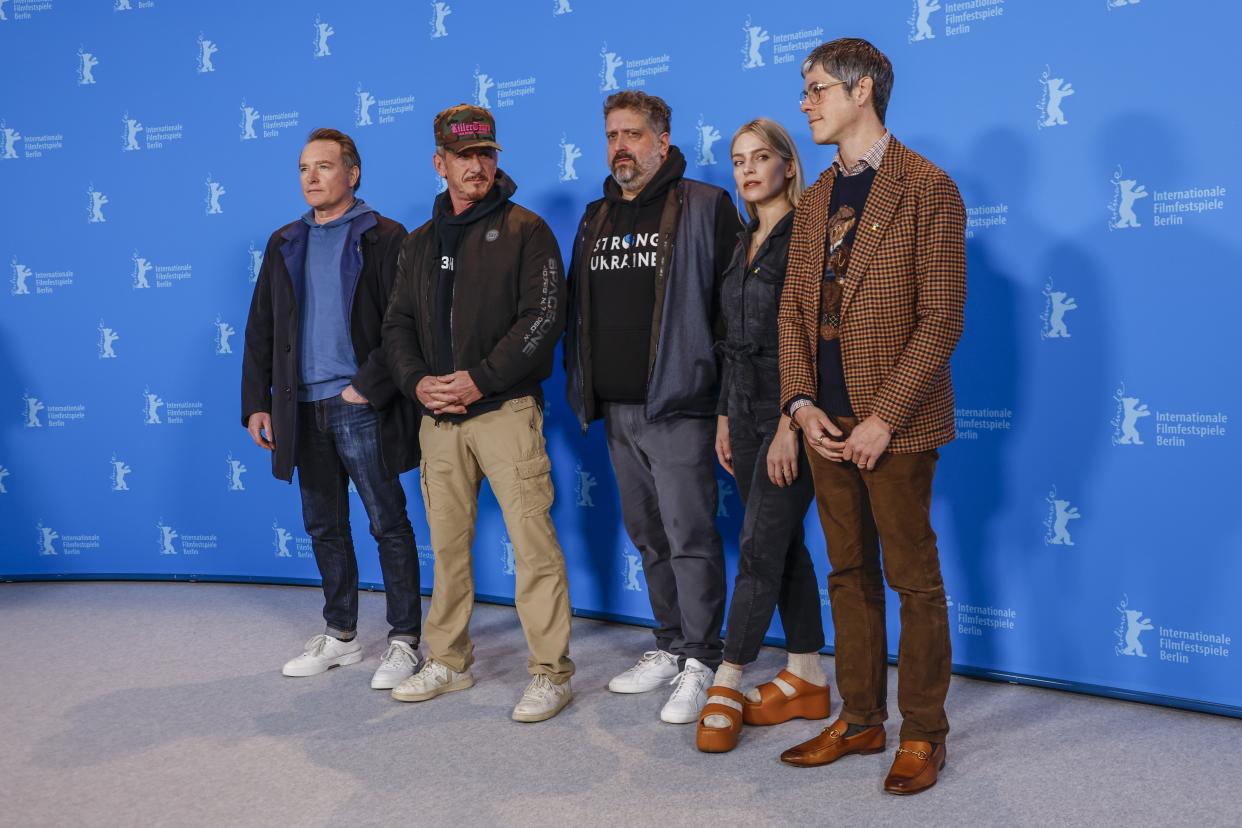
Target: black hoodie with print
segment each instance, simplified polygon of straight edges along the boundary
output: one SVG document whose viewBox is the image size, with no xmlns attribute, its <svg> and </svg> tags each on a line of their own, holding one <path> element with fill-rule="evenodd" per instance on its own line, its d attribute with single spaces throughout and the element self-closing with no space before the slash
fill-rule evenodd
<svg viewBox="0 0 1242 828">
<path fill-rule="evenodd" d="M 602 402 L 639 403 L 646 401 L 659 244 L 659 228 L 668 190 L 684 176 L 687 162 L 678 147 L 671 145 L 667 159 L 635 199 L 625 200 L 620 187 L 610 175 L 604 182 L 604 193 L 609 209 L 597 238 L 593 241 L 587 268 L 591 282 L 590 325 L 592 382 L 596 398 Z M 729 197 L 723 193 L 715 217 L 715 260 L 721 264 L 719 278 L 729 260 L 741 224 Z"/>
</svg>

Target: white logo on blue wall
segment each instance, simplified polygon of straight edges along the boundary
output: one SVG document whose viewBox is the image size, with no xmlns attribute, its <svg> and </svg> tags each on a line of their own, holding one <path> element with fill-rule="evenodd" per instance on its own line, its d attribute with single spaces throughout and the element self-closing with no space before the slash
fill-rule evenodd
<svg viewBox="0 0 1242 828">
<path fill-rule="evenodd" d="M 1058 497 L 1057 490 L 1054 485 L 1046 497 L 1048 512 L 1044 521 L 1045 533 L 1044 541 L 1046 545 L 1057 545 L 1074 546 L 1068 527 L 1069 521 L 1082 518 L 1077 507 L 1073 506 L 1069 501 Z"/>
<path fill-rule="evenodd" d="M 99 343 L 99 359 L 116 359 L 117 355 L 113 347 L 115 343 L 119 338 L 119 334 L 112 328 L 106 326 L 101 318 L 98 328 L 100 336 Z"/>
<path fill-rule="evenodd" d="M 149 388 L 145 388 L 143 394 L 143 408 L 144 424 L 162 424 L 159 409 L 165 405 L 165 401 L 156 394 L 151 392 Z"/>
<path fill-rule="evenodd" d="M 114 7 L 114 11 L 127 11 L 132 10 L 131 0 L 116 0 Z"/>
<path fill-rule="evenodd" d="M 432 10 L 432 16 L 430 22 L 430 37 L 433 39 L 447 37 L 448 33 L 445 27 L 445 20 L 452 12 L 451 6 L 447 3 L 434 0 L 430 3 Z"/>
<path fill-rule="evenodd" d="M 491 105 L 488 92 L 496 85 L 491 76 L 480 71 L 480 69 L 477 65 L 474 71 L 475 87 L 475 104 L 480 107 L 490 109 Z"/>
<path fill-rule="evenodd" d="M 7 21 L 8 19 L 4 11 L 3 7 L 6 2 L 9 2 L 9 0 L 0 0 L 0 21 Z"/>
<path fill-rule="evenodd" d="M 144 130 L 142 123 L 136 119 L 133 119 L 128 116 L 128 112 L 125 112 L 122 118 L 123 130 L 122 134 L 123 140 L 122 147 L 124 151 L 134 151 L 141 150 L 141 146 L 138 142 L 138 134 Z"/>
<path fill-rule="evenodd" d="M 567 136 L 563 133 L 559 144 L 561 151 L 559 181 L 564 182 L 578 180 L 578 176 L 574 166 L 576 160 L 582 156 L 582 152 L 576 144 L 567 141 Z"/>
<path fill-rule="evenodd" d="M 725 479 L 717 478 L 718 499 L 717 512 L 717 517 L 721 517 L 728 518 L 730 515 L 727 502 L 728 497 L 735 492 L 733 485 Z"/>
<path fill-rule="evenodd" d="M 126 478 L 132 471 L 131 467 L 124 461 L 118 458 L 114 452 L 110 461 L 111 477 L 111 490 L 115 492 L 130 491 Z"/>
<path fill-rule="evenodd" d="M 1067 295 L 1065 291 L 1054 290 L 1053 280 L 1049 278 L 1044 287 L 1043 294 L 1046 298 L 1045 308 L 1041 316 L 1042 325 L 1041 332 L 1041 339 L 1056 338 L 1070 338 L 1070 334 L 1065 319 L 1065 314 L 1069 311 L 1078 309 L 1076 299 Z"/>
<path fill-rule="evenodd" d="M 93 184 L 89 184 L 87 192 L 88 196 L 88 223 L 104 223 L 106 219 L 102 211 L 103 206 L 109 203 L 108 197 L 104 194 L 94 189 Z"/>
<path fill-rule="evenodd" d="M 913 15 L 908 21 L 910 28 L 910 33 L 908 37 L 908 42 L 914 42 L 935 39 L 930 20 L 931 13 L 941 10 L 940 0 L 914 0 Z"/>
<path fill-rule="evenodd" d="M 502 551 L 501 558 L 502 560 L 503 574 L 508 575 L 516 575 L 516 566 L 514 548 L 513 544 L 507 536 L 502 535 L 501 540 Z"/>
<path fill-rule="evenodd" d="M 597 484 L 597 480 L 594 474 L 583 469 L 582 465 L 578 464 L 575 469 L 576 479 L 575 489 L 577 506 L 592 509 L 595 505 L 591 496 L 591 491 Z"/>
<path fill-rule="evenodd" d="M 1116 412 L 1111 422 L 1113 426 L 1112 445 L 1144 445 L 1138 428 L 1138 421 L 1142 418 L 1150 416 L 1151 412 L 1146 404 L 1140 402 L 1139 398 L 1127 395 L 1124 383 L 1121 383 L 1113 395 L 1116 403 Z"/>
<path fill-rule="evenodd" d="M 16 147 L 16 142 L 22 139 L 21 133 L 13 128 L 9 128 L 4 121 L 0 121 L 0 137 L 2 137 L 2 147 L 0 147 L 0 158 L 7 159 L 15 159 L 19 157 Z"/>
<path fill-rule="evenodd" d="M 600 54 L 602 61 L 602 67 L 599 75 L 601 82 L 600 91 L 610 91 L 619 90 L 619 85 L 616 76 L 616 70 L 623 65 L 623 61 L 617 53 L 608 50 L 606 42 L 601 49 Z"/>
<path fill-rule="evenodd" d="M 212 58 L 219 51 L 217 45 L 209 39 L 205 38 L 200 31 L 197 42 L 199 48 L 197 69 L 198 73 L 205 73 L 214 72 L 215 69 Z"/>
<path fill-rule="evenodd" d="M 315 37 L 314 41 L 315 47 L 314 57 L 317 58 L 331 56 L 331 52 L 328 44 L 328 38 L 335 34 L 335 29 L 329 24 L 322 22 L 319 16 L 316 16 L 315 25 Z"/>
<path fill-rule="evenodd" d="M 1119 164 L 1112 177 L 1113 195 L 1109 205 L 1110 213 L 1109 229 L 1113 230 L 1137 228 L 1141 226 L 1134 208 L 1136 201 L 1142 198 L 1146 198 L 1149 194 L 1144 186 L 1135 179 L 1125 179 L 1123 169 Z"/>
<path fill-rule="evenodd" d="M 628 548 L 621 550 L 624 561 L 623 571 L 623 588 L 628 591 L 642 591 L 643 587 L 638 577 L 643 571 L 641 556 L 637 551 Z"/>
<path fill-rule="evenodd" d="M 214 324 L 216 332 L 215 340 L 216 344 L 215 354 L 220 355 L 226 355 L 233 354 L 229 340 L 236 332 L 234 328 L 227 322 L 222 321 L 221 317 L 218 315 L 215 320 Z"/>
<path fill-rule="evenodd" d="M 359 494 L 356 484 L 352 478 L 349 478 L 347 487 L 347 491 L 351 494 Z"/>
<path fill-rule="evenodd" d="M 159 531 L 159 554 L 164 555 L 177 555 L 177 550 L 174 540 L 180 536 L 175 529 L 165 524 L 161 518 L 156 525 Z"/>
<path fill-rule="evenodd" d="M 256 109 L 250 106 L 249 107 L 244 99 L 240 106 L 242 115 L 242 119 L 239 125 L 241 128 L 240 140 L 253 140 L 258 138 L 254 126 L 255 122 L 261 117 L 261 113 Z"/>
<path fill-rule="evenodd" d="M 255 247 L 252 241 L 248 246 L 249 264 L 249 280 L 252 284 L 257 282 L 262 263 L 264 251 Z"/>
<path fill-rule="evenodd" d="M 25 392 L 23 396 L 24 408 L 24 426 L 30 428 L 43 427 L 43 423 L 40 418 L 40 414 L 45 408 L 44 404 L 37 398 L 33 397 Z"/>
<path fill-rule="evenodd" d="M 697 157 L 696 162 L 698 166 L 705 166 L 718 164 L 711 147 L 723 137 L 717 128 L 704 122 L 704 117 L 700 115 L 697 124 Z"/>
<path fill-rule="evenodd" d="M 447 183 L 446 179 L 437 173 L 435 177 L 435 191 L 436 195 L 443 193 L 447 190 Z"/>
<path fill-rule="evenodd" d="M 1154 629 L 1150 618 L 1144 618 L 1141 610 L 1130 609 L 1128 602 L 1128 596 L 1124 596 L 1116 608 L 1120 616 L 1119 624 L 1114 633 L 1116 640 L 1114 648 L 1116 655 L 1147 657 L 1140 639 L 1141 633 Z"/>
<path fill-rule="evenodd" d="M 753 25 L 749 15 L 743 27 L 746 37 L 746 42 L 742 49 L 744 59 L 742 69 L 750 69 L 764 67 L 765 63 L 760 50 L 761 45 L 771 39 L 770 33 L 761 26 Z"/>
<path fill-rule="evenodd" d="M 143 257 L 142 258 L 135 249 L 131 259 L 133 263 L 132 278 L 132 285 L 133 289 L 147 289 L 151 287 L 148 276 L 154 266 L 153 264 Z"/>
<path fill-rule="evenodd" d="M 245 486 L 240 476 L 249 470 L 242 462 L 233 458 L 230 451 L 227 457 L 228 473 L 228 491 L 245 491 Z"/>
<path fill-rule="evenodd" d="M 273 544 L 276 557 L 293 557 L 292 552 L 289 547 L 289 543 L 293 538 L 292 534 L 285 529 L 279 526 L 277 521 L 273 521 L 272 527 L 274 534 Z"/>
<path fill-rule="evenodd" d="M 569 0 L 554 0 L 553 5 L 553 16 L 559 16 L 572 13 L 573 9 L 571 8 Z"/>
<path fill-rule="evenodd" d="M 37 525 L 39 555 L 44 556 L 52 556 L 58 554 L 55 545 L 55 541 L 60 537 L 58 532 L 49 527 L 45 527 L 41 521 Z"/>
<path fill-rule="evenodd" d="M 1062 101 L 1067 97 L 1076 93 L 1071 84 L 1063 78 L 1052 77 L 1050 67 L 1046 66 L 1040 78 L 1041 92 L 1041 98 L 1037 108 L 1039 112 L 1037 123 L 1038 128 L 1042 128 L 1069 124 L 1062 109 Z"/>
<path fill-rule="evenodd" d="M 355 113 L 356 117 L 355 122 L 356 126 L 368 126 L 373 124 L 370 112 L 371 108 L 376 102 L 376 98 L 368 92 L 362 89 L 361 85 L 359 82 L 356 92 L 357 103 L 355 109 Z"/>
<path fill-rule="evenodd" d="M 11 293 L 14 295 L 30 295 L 29 280 L 33 273 L 30 268 L 18 262 L 15 255 L 11 260 Z"/>
<path fill-rule="evenodd" d="M 91 53 L 85 51 L 80 47 L 77 53 L 79 58 L 78 81 L 78 85 L 94 85 L 96 81 L 93 75 L 93 70 L 99 63 L 98 59 Z"/>
<path fill-rule="evenodd" d="M 0 494 L 7 494 L 8 491 L 3 481 L 12 473 L 5 467 L 0 464 Z"/>
<path fill-rule="evenodd" d="M 222 214 L 223 210 L 219 200 L 227 192 L 223 185 L 213 180 L 209 173 L 205 183 L 207 191 L 205 202 L 207 215 L 214 215 Z"/>
<path fill-rule="evenodd" d="M 1140 0 L 1105 0 L 1106 8 L 1110 11 L 1115 8 L 1137 5 L 1142 1 Z"/>
</svg>

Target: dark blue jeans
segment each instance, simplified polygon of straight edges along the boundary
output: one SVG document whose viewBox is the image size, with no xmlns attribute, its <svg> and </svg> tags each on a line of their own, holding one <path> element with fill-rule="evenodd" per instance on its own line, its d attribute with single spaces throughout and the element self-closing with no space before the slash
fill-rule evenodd
<svg viewBox="0 0 1242 828">
<path fill-rule="evenodd" d="M 305 528 L 311 539 L 325 594 L 324 617 L 331 635 L 348 639 L 356 632 L 358 609 L 358 571 L 349 520 L 348 481 L 353 479 L 369 518 L 369 529 L 378 546 L 390 627 L 389 639 L 404 640 L 416 647 L 421 635 L 420 577 L 416 545 L 406 510 L 406 496 L 398 478 L 388 475 L 382 456 L 379 416 L 369 404 L 350 404 L 338 396 L 323 400 L 299 403 L 297 466 Z"/>
</svg>

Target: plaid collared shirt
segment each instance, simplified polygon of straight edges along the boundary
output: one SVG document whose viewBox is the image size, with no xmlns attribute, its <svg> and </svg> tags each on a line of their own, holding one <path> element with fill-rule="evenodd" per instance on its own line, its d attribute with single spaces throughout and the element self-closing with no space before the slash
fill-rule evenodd
<svg viewBox="0 0 1242 828">
<path fill-rule="evenodd" d="M 848 169 L 843 164 L 839 151 L 832 163 L 840 174 L 847 177 L 859 174 L 869 167 L 875 170 L 879 169 L 892 134 L 886 130 L 882 136 Z"/>
</svg>

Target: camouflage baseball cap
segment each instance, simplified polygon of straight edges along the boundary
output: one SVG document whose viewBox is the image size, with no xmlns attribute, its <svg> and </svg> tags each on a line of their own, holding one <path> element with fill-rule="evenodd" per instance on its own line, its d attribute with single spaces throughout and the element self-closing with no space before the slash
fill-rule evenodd
<svg viewBox="0 0 1242 828">
<path fill-rule="evenodd" d="M 496 141 L 495 121 L 489 111 L 483 108 L 463 103 L 444 110 L 437 115 L 434 124 L 435 140 L 438 147 L 457 152 L 474 147 L 490 147 L 498 150 L 502 149 Z"/>
</svg>

